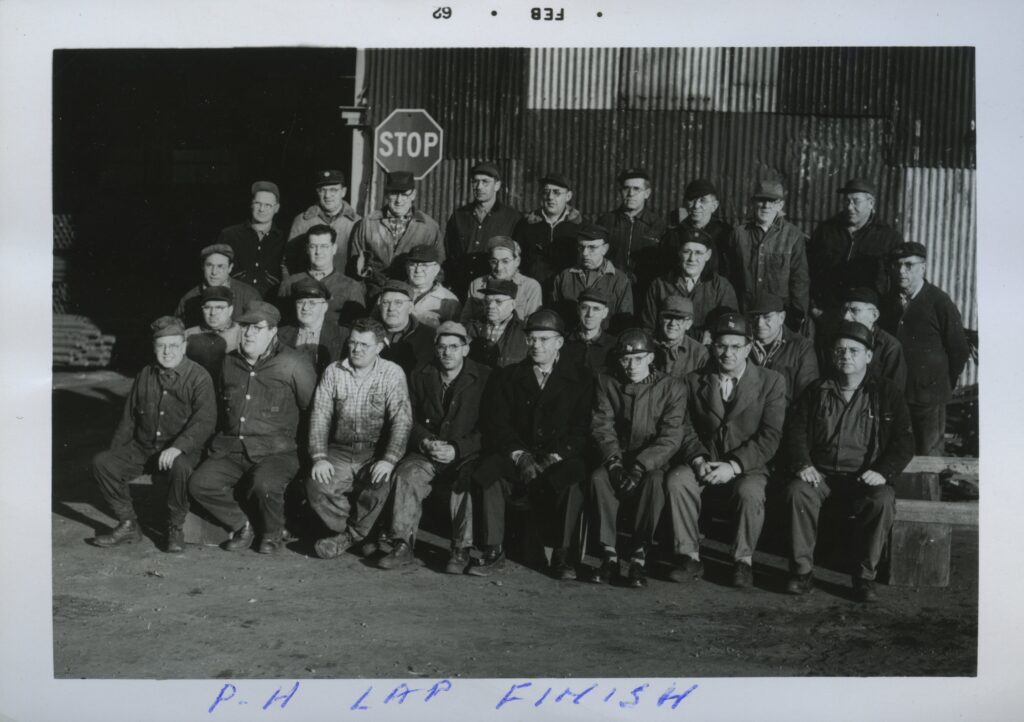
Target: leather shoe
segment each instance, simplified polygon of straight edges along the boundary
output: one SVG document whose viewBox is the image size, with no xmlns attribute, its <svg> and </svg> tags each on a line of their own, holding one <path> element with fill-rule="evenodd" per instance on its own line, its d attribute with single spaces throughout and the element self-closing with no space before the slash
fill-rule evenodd
<svg viewBox="0 0 1024 722">
<path fill-rule="evenodd" d="M 248 521 L 243 526 L 233 532 L 230 538 L 221 545 L 223 550 L 235 552 L 247 549 L 251 547 L 255 537 L 254 529 Z"/>
<path fill-rule="evenodd" d="M 181 526 L 169 525 L 167 532 L 165 552 L 170 553 L 182 553 L 184 550 L 184 534 Z"/>
<path fill-rule="evenodd" d="M 806 574 L 791 574 L 786 586 L 786 593 L 794 595 L 804 595 L 812 592 L 814 588 L 812 575 L 810 572 Z"/>
<path fill-rule="evenodd" d="M 594 583 L 601 584 L 613 583 L 617 581 L 621 578 L 620 564 L 618 558 L 605 558 L 602 562 L 600 566 L 591 577 L 590 581 Z"/>
<path fill-rule="evenodd" d="M 577 579 L 577 574 L 575 569 L 567 560 L 567 554 L 565 550 L 560 548 L 553 549 L 550 567 L 550 572 L 553 577 L 560 581 L 570 581 Z"/>
<path fill-rule="evenodd" d="M 318 557 L 325 559 L 335 558 L 341 556 L 353 543 L 351 537 L 345 532 L 319 539 L 314 545 L 315 551 Z"/>
<path fill-rule="evenodd" d="M 485 550 L 480 557 L 471 561 L 466 569 L 466 574 L 474 576 L 486 577 L 490 575 L 494 572 L 504 568 L 505 560 L 505 556 L 502 547 L 499 545 Z"/>
<path fill-rule="evenodd" d="M 106 534 L 95 536 L 93 540 L 94 545 L 101 547 L 110 547 L 122 544 L 128 544 L 141 541 L 143 537 L 137 520 L 131 519 L 121 521 L 113 530 Z"/>
<path fill-rule="evenodd" d="M 449 558 L 444 571 L 449 574 L 463 574 L 467 569 L 469 562 L 469 556 L 466 548 L 455 548 L 451 550 Z"/>
<path fill-rule="evenodd" d="M 391 552 L 377 560 L 377 564 L 378 568 L 387 570 L 412 565 L 415 561 L 413 554 L 413 549 L 405 539 L 396 541 L 393 546 Z"/>
<path fill-rule="evenodd" d="M 683 583 L 695 579 L 702 578 L 704 569 L 702 561 L 683 555 L 676 558 L 671 569 L 668 574 L 668 580 L 677 583 Z"/>
<path fill-rule="evenodd" d="M 741 562 L 735 562 L 732 577 L 732 586 L 738 588 L 750 588 L 753 584 L 753 574 L 751 565 Z"/>
<path fill-rule="evenodd" d="M 279 533 L 273 534 L 264 534 L 261 539 L 258 547 L 257 552 L 261 554 L 275 554 L 283 547 L 284 543 L 283 534 Z"/>
<path fill-rule="evenodd" d="M 874 580 L 863 579 L 858 577 L 853 577 L 853 588 L 855 599 L 860 602 L 865 603 L 875 603 L 879 601 Z"/>
<path fill-rule="evenodd" d="M 635 561 L 631 561 L 628 568 L 627 579 L 627 586 L 631 588 L 643 588 L 647 586 L 647 580 L 645 566 Z"/>
</svg>

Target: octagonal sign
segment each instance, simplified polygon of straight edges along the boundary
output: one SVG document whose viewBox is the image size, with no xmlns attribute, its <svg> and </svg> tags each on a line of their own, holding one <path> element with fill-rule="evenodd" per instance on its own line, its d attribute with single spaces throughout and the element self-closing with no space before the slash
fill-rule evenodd
<svg viewBox="0 0 1024 722">
<path fill-rule="evenodd" d="M 374 141 L 374 156 L 377 163 L 387 172 L 405 171 L 413 174 L 416 181 L 423 178 L 441 161 L 443 148 L 443 130 L 424 109 L 396 109 L 375 128 Z"/>
</svg>

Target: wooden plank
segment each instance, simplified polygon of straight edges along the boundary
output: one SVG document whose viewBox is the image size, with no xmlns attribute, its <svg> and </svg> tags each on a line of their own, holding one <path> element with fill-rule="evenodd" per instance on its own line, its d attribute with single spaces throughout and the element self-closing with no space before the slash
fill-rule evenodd
<svg viewBox="0 0 1024 722">
<path fill-rule="evenodd" d="M 897 499 L 909 499 L 937 501 L 941 501 L 941 492 L 938 474 L 929 472 L 905 472 L 895 479 L 894 487 Z"/>
<path fill-rule="evenodd" d="M 895 586 L 926 587 L 946 587 L 949 583 L 950 573 L 951 539 L 952 526 L 945 524 L 897 521 L 892 530 L 889 564 L 888 584 Z"/>
<path fill-rule="evenodd" d="M 977 480 L 979 475 L 979 459 L 970 457 L 948 457 L 926 456 L 915 456 L 906 468 L 903 473 L 926 472 L 940 474 L 950 471 L 953 475 L 966 477 Z"/>
<path fill-rule="evenodd" d="M 896 520 L 900 521 L 970 526 L 978 527 L 978 503 L 969 501 L 961 502 L 948 502 L 902 499 L 898 499 L 896 503 Z"/>
</svg>

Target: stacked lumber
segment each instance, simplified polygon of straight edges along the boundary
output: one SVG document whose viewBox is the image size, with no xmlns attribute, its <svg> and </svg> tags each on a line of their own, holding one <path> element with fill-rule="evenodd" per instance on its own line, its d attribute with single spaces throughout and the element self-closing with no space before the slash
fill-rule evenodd
<svg viewBox="0 0 1024 722">
<path fill-rule="evenodd" d="M 53 363 L 55 368 L 67 367 L 82 368 L 101 368 L 109 365 L 116 337 L 112 335 L 105 335 L 91 320 L 84 316 L 65 314 L 53 314 Z"/>
</svg>

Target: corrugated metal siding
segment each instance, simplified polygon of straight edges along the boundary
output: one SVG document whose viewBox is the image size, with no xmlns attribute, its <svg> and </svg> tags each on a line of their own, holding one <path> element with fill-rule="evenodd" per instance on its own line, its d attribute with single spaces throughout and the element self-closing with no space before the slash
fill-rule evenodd
<svg viewBox="0 0 1024 722">
<path fill-rule="evenodd" d="M 775 110 L 778 48 L 635 48 L 623 50 L 623 64 L 620 93 L 626 108 L 642 110 L 678 110 L 770 112 Z"/>
<path fill-rule="evenodd" d="M 779 55 L 779 93 L 778 109 L 781 113 L 808 115 L 859 116 L 891 117 L 893 111 L 900 59 L 895 48 L 818 48 L 782 48 Z"/>
<path fill-rule="evenodd" d="M 622 50 L 613 48 L 534 48 L 529 51 L 527 109 L 587 109 L 604 110 L 616 108 Z"/>
</svg>

